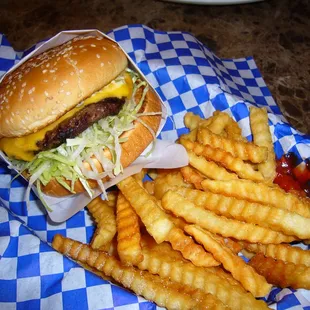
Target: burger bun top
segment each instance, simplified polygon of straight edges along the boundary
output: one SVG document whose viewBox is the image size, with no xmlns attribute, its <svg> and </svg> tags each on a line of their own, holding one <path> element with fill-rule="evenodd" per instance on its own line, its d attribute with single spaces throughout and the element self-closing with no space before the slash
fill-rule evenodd
<svg viewBox="0 0 310 310">
<path fill-rule="evenodd" d="M 106 38 L 100 37 L 89 37 L 79 36 L 70 41 L 46 51 L 30 59 L 6 76 L 0 85 L 0 137 L 19 137 L 35 132 L 55 121 L 78 104 L 109 83 L 119 75 L 128 65 L 126 56 L 116 43 Z"/>
</svg>

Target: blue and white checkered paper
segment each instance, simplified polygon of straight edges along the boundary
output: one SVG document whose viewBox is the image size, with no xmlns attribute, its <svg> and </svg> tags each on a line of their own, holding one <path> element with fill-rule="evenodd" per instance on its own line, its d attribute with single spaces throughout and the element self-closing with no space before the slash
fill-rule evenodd
<svg viewBox="0 0 310 310">
<path fill-rule="evenodd" d="M 187 131 L 182 120 L 188 110 L 205 117 L 211 116 L 214 110 L 220 110 L 229 113 L 241 125 L 244 135 L 251 139 L 248 106 L 254 105 L 267 107 L 277 157 L 292 150 L 302 159 L 310 157 L 310 137 L 300 133 L 288 125 L 274 101 L 252 57 L 237 59 L 220 59 L 190 34 L 182 32 L 159 32 L 142 25 L 130 25 L 113 30 L 109 35 L 119 43 L 139 67 L 167 105 L 170 114 L 159 138 L 173 140 Z M 83 210 L 62 224 L 51 223 L 38 199 L 32 194 L 28 210 L 24 198 L 26 183 L 21 177 L 11 181 L 15 175 L 0 162 L 0 309 L 157 309 L 155 305 L 97 277 L 56 252 L 48 245 L 57 233 L 85 242 L 89 242 L 94 231 L 94 224 L 87 211 Z M 306 290 L 275 289 L 267 297 L 268 304 L 275 309 L 310 309 L 310 292 Z M 4 36 L 0 34 L 0 76 L 30 51 L 16 53 Z"/>
</svg>

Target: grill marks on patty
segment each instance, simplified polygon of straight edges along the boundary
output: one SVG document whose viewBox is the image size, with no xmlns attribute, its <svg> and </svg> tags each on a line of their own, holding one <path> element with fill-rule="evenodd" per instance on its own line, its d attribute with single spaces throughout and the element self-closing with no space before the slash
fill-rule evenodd
<svg viewBox="0 0 310 310">
<path fill-rule="evenodd" d="M 122 107 L 125 102 L 124 98 L 121 99 L 112 97 L 113 98 L 107 98 L 95 103 L 86 106 L 78 112 L 71 118 L 67 119 L 62 122 L 53 130 L 47 132 L 43 140 L 37 142 L 37 146 L 39 147 L 40 151 L 48 150 L 57 147 L 63 143 L 69 138 L 74 138 L 77 136 L 93 124 L 103 118 L 113 115 L 117 115 L 120 111 Z"/>
</svg>

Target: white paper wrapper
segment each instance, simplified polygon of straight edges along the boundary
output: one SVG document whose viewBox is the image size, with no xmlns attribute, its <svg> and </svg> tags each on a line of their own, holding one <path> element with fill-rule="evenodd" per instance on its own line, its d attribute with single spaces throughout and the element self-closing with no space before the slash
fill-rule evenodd
<svg viewBox="0 0 310 310">
<path fill-rule="evenodd" d="M 126 177 L 127 177 L 138 172 L 143 168 L 177 168 L 187 165 L 188 159 L 185 149 L 183 147 L 172 142 L 157 140 L 154 151 L 150 156 L 146 157 L 145 156 L 150 147 L 129 167 L 124 169 L 124 173 L 118 176 L 105 184 L 105 188 L 107 189 Z M 75 214 L 96 197 L 102 193 L 99 188 L 95 190 L 93 197 L 89 197 L 87 193 L 73 195 L 60 198 L 43 195 L 44 200 L 52 211 L 53 212 L 47 211 L 51 220 L 55 222 L 63 222 Z M 129 67 L 133 69 L 140 74 L 141 78 L 147 81 L 146 77 L 144 75 L 128 56 L 124 50 L 120 47 L 118 43 L 113 40 L 100 31 L 95 29 L 90 30 L 74 30 L 61 32 L 44 43 L 25 57 L 16 65 L 11 68 L 6 74 L 10 73 L 30 58 L 39 54 L 40 54 L 49 49 L 62 44 L 70 40 L 79 35 L 90 36 L 104 37 L 116 43 L 123 51 L 127 56 L 129 63 Z M 167 115 L 167 109 L 159 96 L 158 97 L 162 104 L 162 120 L 157 135 L 158 135 L 165 123 Z M 10 165 L 12 164 L 1 151 L 0 153 L 0 157 Z M 36 188 L 33 187 L 34 192 L 37 194 Z M 1 82 L 5 75 L 3 75 L 0 81 Z M 171 158 L 175 158 L 176 160 L 171 161 Z M 150 87 L 155 91 L 153 87 L 149 84 Z"/>
</svg>

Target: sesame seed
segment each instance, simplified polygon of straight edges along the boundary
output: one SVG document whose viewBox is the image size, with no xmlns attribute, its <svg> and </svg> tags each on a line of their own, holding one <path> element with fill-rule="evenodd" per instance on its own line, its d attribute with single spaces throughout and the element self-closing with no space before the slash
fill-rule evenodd
<svg viewBox="0 0 310 310">
<path fill-rule="evenodd" d="M 104 63 L 100 63 L 100 66 L 103 67 L 104 65 Z"/>
<path fill-rule="evenodd" d="M 47 69 L 50 65 L 49 62 L 46 66 Z"/>
<path fill-rule="evenodd" d="M 44 74 L 48 71 L 45 69 L 41 72 Z"/>
<path fill-rule="evenodd" d="M 46 79 L 43 80 L 44 83 L 48 83 L 48 80 Z"/>
<path fill-rule="evenodd" d="M 51 70 L 48 72 L 53 73 L 55 72 L 55 70 Z"/>
<path fill-rule="evenodd" d="M 40 112 L 43 113 L 43 109 L 41 107 Z"/>
<path fill-rule="evenodd" d="M 99 60 L 100 56 L 99 53 L 98 55 L 97 53 L 96 56 Z"/>
<path fill-rule="evenodd" d="M 29 95 L 35 91 L 35 87 L 32 87 L 28 92 Z"/>
<path fill-rule="evenodd" d="M 22 85 L 23 89 L 26 85 L 26 82 L 25 81 Z"/>
<path fill-rule="evenodd" d="M 71 92 L 66 92 L 67 97 L 68 96 L 71 95 Z"/>
<path fill-rule="evenodd" d="M 21 122 L 24 124 L 25 124 L 25 122 L 22 118 Z"/>
<path fill-rule="evenodd" d="M 63 81 L 64 84 L 68 84 L 68 81 L 66 80 Z"/>
<path fill-rule="evenodd" d="M 96 47 L 96 45 L 95 44 L 91 44 L 91 47 Z"/>
<path fill-rule="evenodd" d="M 34 100 L 33 97 L 32 99 L 31 97 L 30 100 L 33 104 Z"/>
<path fill-rule="evenodd" d="M 64 89 L 62 89 L 58 92 L 61 93 L 65 92 L 64 91 Z"/>
<path fill-rule="evenodd" d="M 107 48 L 105 47 L 101 47 L 104 49 L 102 50 L 107 50 Z"/>
<path fill-rule="evenodd" d="M 74 72 L 70 72 L 70 75 L 73 76 L 74 74 Z"/>
<path fill-rule="evenodd" d="M 4 121 L 8 124 L 9 124 L 9 120 L 7 119 Z"/>
<path fill-rule="evenodd" d="M 82 69 L 80 69 L 79 72 L 82 73 L 85 71 Z"/>
<path fill-rule="evenodd" d="M 44 92 L 44 93 L 47 98 L 49 95 L 47 91 Z"/>
</svg>

